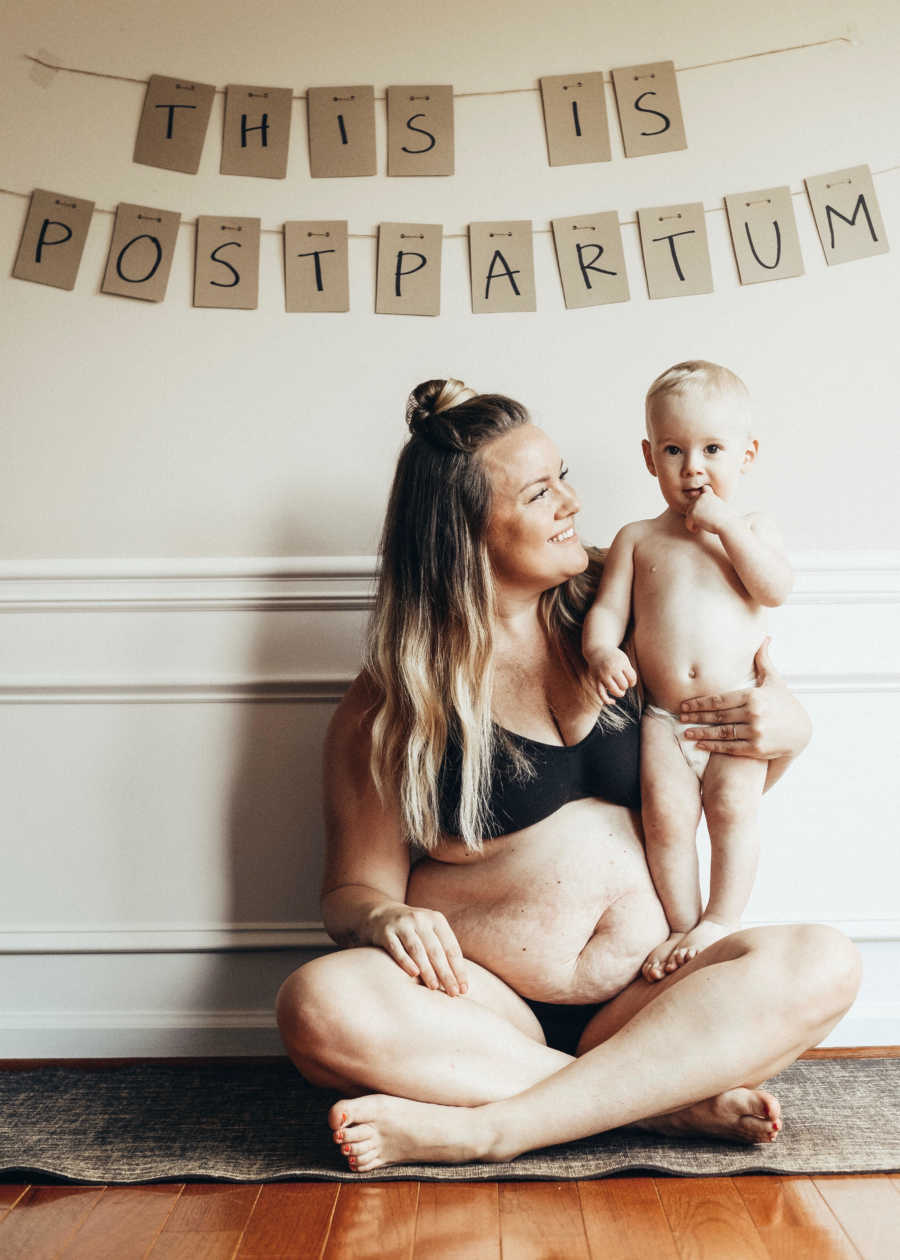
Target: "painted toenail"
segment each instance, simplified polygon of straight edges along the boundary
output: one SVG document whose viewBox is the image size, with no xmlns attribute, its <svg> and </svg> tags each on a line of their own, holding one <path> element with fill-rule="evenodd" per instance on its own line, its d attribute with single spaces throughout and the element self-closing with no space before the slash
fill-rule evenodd
<svg viewBox="0 0 900 1260">
<path fill-rule="evenodd" d="M 346 1144 L 342 1146 L 342 1153 L 349 1154 L 351 1150 L 350 1144 Z"/>
<path fill-rule="evenodd" d="M 345 1124 L 346 1123 L 348 1118 L 347 1113 L 342 1113 L 341 1118 L 341 1124 Z"/>
</svg>

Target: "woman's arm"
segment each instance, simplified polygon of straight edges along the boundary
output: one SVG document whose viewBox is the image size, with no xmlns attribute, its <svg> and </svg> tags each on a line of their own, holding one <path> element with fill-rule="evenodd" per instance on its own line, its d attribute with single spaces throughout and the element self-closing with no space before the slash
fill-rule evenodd
<svg viewBox="0 0 900 1260">
<path fill-rule="evenodd" d="M 703 725 L 691 725 L 685 732 L 685 737 L 696 741 L 699 748 L 727 755 L 749 756 L 768 761 L 765 790 L 771 787 L 783 774 L 794 758 L 806 747 L 811 735 L 811 723 L 805 710 L 774 669 L 768 655 L 768 637 L 757 652 L 754 663 L 758 680 L 757 688 L 737 690 L 720 695 L 696 698 L 681 703 L 682 722 Z"/>
<path fill-rule="evenodd" d="M 466 990 L 465 965 L 459 945 L 443 913 L 405 904 L 410 864 L 409 848 L 404 839 L 397 800 L 381 801 L 371 776 L 368 716 L 373 698 L 364 678 L 359 677 L 344 698 L 329 726 L 324 748 L 324 799 L 327 849 L 321 901 L 324 926 L 340 946 L 371 945 L 383 948 L 405 972 L 430 987 L 455 995 Z"/>
</svg>

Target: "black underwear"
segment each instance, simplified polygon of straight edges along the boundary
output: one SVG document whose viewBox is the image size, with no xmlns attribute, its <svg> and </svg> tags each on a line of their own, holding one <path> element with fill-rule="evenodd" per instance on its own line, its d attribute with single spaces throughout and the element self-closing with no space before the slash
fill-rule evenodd
<svg viewBox="0 0 900 1260">
<path fill-rule="evenodd" d="M 573 745 L 551 745 L 497 727 L 499 733 L 522 750 L 534 769 L 528 778 L 519 774 L 508 753 L 499 744 L 494 764 L 489 799 L 491 819 L 485 838 L 494 838 L 520 830 L 550 816 L 572 800 L 596 798 L 635 809 L 640 809 L 639 753 L 640 723 L 633 719 L 621 730 L 607 730 L 597 723 L 581 741 Z M 458 742 L 450 740 L 439 780 L 440 828 L 445 835 L 459 835 L 458 809 L 461 791 L 461 757 Z"/>
<path fill-rule="evenodd" d="M 540 1023 L 548 1046 L 574 1056 L 580 1037 L 592 1017 L 600 1008 L 602 1004 L 572 1005 L 547 1003 L 540 1001 L 525 999 Z"/>
</svg>

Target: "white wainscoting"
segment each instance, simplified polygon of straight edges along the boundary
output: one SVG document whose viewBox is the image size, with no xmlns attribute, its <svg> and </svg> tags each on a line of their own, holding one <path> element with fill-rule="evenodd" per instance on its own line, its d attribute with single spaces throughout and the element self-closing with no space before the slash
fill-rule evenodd
<svg viewBox="0 0 900 1260">
<path fill-rule="evenodd" d="M 271 1006 L 279 981 L 291 968 L 329 945 L 316 914 L 321 865 L 320 750 L 324 726 L 357 666 L 375 568 L 370 556 L 296 559 L 32 561 L 0 567 L 0 726 L 3 752 L 0 804 L 4 853 L 0 884 L 0 1058 L 273 1052 L 278 1046 Z M 900 553 L 795 554 L 796 593 L 772 618 L 774 659 L 812 712 L 816 734 L 811 748 L 763 805 L 764 850 L 748 922 L 832 922 L 859 943 L 867 968 L 860 1000 L 830 1040 L 833 1044 L 900 1044 L 900 848 L 895 841 L 900 804 L 896 759 L 900 682 Z"/>
</svg>

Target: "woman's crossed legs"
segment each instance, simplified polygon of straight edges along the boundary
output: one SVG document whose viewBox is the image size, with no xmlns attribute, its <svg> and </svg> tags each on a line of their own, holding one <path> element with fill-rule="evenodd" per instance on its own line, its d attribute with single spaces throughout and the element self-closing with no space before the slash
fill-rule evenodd
<svg viewBox="0 0 900 1260">
<path fill-rule="evenodd" d="M 690 963 L 658 984 L 637 980 L 600 1010 L 585 1030 L 576 1060 L 546 1046 L 530 1008 L 497 977 L 469 963 L 469 997 L 453 999 L 411 981 L 381 950 L 352 950 L 317 960 L 288 978 L 279 996 L 279 1021 L 290 1056 L 310 1081 L 341 1090 L 347 1096 L 329 1112 L 329 1123 L 352 1165 L 361 1171 L 403 1161 L 455 1162 L 510 1159 L 524 1151 L 635 1123 L 664 1132 L 706 1132 L 740 1141 L 770 1140 L 781 1127 L 777 1101 L 757 1087 L 826 1035 L 850 1005 L 858 987 L 859 961 L 850 941 L 826 927 L 787 927 L 747 929 L 716 942 Z"/>
</svg>

